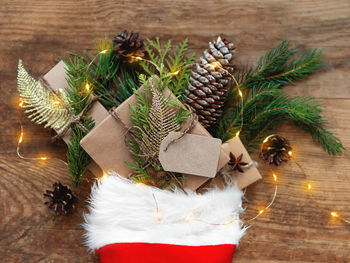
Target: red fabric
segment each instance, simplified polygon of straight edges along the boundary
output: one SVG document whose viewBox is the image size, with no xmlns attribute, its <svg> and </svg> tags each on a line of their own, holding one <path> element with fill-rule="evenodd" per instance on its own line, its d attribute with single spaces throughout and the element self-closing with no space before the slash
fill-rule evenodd
<svg viewBox="0 0 350 263">
<path fill-rule="evenodd" d="M 117 243 L 113 244 L 107 245 L 97 251 L 100 256 L 100 262 L 103 263 L 175 263 L 232 263 L 234 251 L 236 246 L 234 245 L 218 245 L 196 246 L 171 245 L 167 244 L 136 243 Z"/>
</svg>

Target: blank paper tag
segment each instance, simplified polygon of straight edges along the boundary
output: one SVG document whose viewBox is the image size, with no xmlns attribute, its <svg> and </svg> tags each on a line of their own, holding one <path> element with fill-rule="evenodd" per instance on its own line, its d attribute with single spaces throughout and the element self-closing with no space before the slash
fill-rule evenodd
<svg viewBox="0 0 350 263">
<path fill-rule="evenodd" d="M 216 138 L 209 137 L 190 134 L 186 134 L 182 137 L 182 132 L 172 132 L 164 138 L 160 146 L 159 159 L 164 170 L 172 172 L 182 173 L 213 178 L 216 175 L 221 147 L 221 140 Z"/>
</svg>

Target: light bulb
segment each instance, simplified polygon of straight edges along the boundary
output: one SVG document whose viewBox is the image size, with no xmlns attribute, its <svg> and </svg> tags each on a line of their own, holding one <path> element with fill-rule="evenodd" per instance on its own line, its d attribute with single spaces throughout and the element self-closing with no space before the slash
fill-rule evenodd
<svg viewBox="0 0 350 263">
<path fill-rule="evenodd" d="M 332 217 L 338 217 L 339 216 L 338 213 L 333 211 L 333 212 L 330 213 Z"/>
<path fill-rule="evenodd" d="M 23 139 L 23 134 L 21 134 L 18 141 L 19 144 L 22 143 Z"/>
<path fill-rule="evenodd" d="M 172 75 L 176 75 L 179 74 L 180 70 L 175 71 L 168 74 Z"/>
<path fill-rule="evenodd" d="M 274 180 L 276 183 L 277 179 L 277 177 L 274 173 L 273 175 Z"/>
<path fill-rule="evenodd" d="M 158 222 L 162 221 L 163 217 L 162 216 L 159 212 L 156 212 L 155 218 Z"/>
</svg>

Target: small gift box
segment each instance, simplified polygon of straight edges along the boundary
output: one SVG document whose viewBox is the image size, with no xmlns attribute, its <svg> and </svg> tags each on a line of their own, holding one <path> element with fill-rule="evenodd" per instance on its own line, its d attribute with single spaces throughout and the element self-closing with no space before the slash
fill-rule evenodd
<svg viewBox="0 0 350 263">
<path fill-rule="evenodd" d="M 97 100 L 88 112 L 88 116 L 92 117 L 95 122 L 95 126 L 89 134 L 82 139 L 81 145 L 93 159 L 88 168 L 96 177 L 101 177 L 104 171 L 114 170 L 126 178 L 131 172 L 131 168 L 124 162 L 133 160 L 131 155 L 125 144 L 125 139 L 126 127 L 131 127 L 130 118 L 130 105 L 136 105 L 138 96 L 134 95 L 122 103 L 115 111 L 120 120 L 116 120 Z M 250 163 L 252 161 L 245 148 L 237 136 L 221 146 L 216 171 L 221 169 L 229 162 L 229 153 L 231 152 L 237 156 L 243 152 L 243 161 Z M 42 78 L 55 90 L 65 89 L 68 87 L 65 63 L 61 60 Z M 255 166 L 253 165 L 242 173 L 230 172 L 237 177 L 238 187 L 241 189 L 262 178 Z M 193 190 L 197 189 L 211 178 L 190 174 L 185 174 L 186 179 L 183 186 Z M 208 137 L 212 137 L 209 133 L 201 124 L 197 123 L 192 129 L 190 134 Z M 212 159 L 212 152 L 202 153 L 202 160 L 208 159 Z M 70 130 L 61 138 L 67 143 L 69 139 Z M 165 89 L 164 94 L 166 96 L 172 95 L 169 89 Z"/>
<path fill-rule="evenodd" d="M 57 91 L 64 90 L 69 87 L 67 81 L 66 67 L 65 62 L 61 61 L 55 65 L 50 71 L 43 76 L 43 78 L 52 89 Z M 99 101 L 95 101 L 88 113 L 88 116 L 93 118 L 96 126 L 107 117 L 108 113 Z M 93 161 L 89 164 L 88 168 L 96 177 L 101 177 L 103 173 L 102 169 Z M 61 137 L 65 143 L 69 142 L 70 129 Z"/>
<path fill-rule="evenodd" d="M 131 168 L 125 162 L 132 162 L 133 159 L 128 148 L 125 143 L 125 137 L 127 133 L 127 129 L 132 126 L 130 119 L 130 105 L 136 106 L 137 102 L 137 95 L 134 94 L 114 110 L 114 114 L 106 117 L 101 123 L 95 126 L 81 141 L 81 145 L 101 168 L 105 171 L 114 171 L 127 178 L 132 172 Z M 252 162 L 242 143 L 238 140 L 234 140 L 219 149 L 218 161 L 216 164 L 216 171 L 220 170 L 229 162 L 229 151 L 239 152 L 238 151 L 244 152 L 245 158 L 248 162 Z M 192 174 L 185 174 L 184 187 L 194 190 L 197 189 L 211 178 Z M 246 174 L 242 174 L 239 179 L 239 185 L 246 187 L 249 182 L 262 178 L 256 168 L 251 166 L 249 174 L 250 179 L 244 178 Z M 189 133 L 189 134 L 207 137 L 212 137 L 209 133 L 200 123 L 196 123 Z M 216 157 L 213 152 L 209 151 L 200 153 L 203 166 L 210 161 L 205 161 Z M 169 89 L 165 89 L 163 93 L 165 97 L 169 96 L 173 96 Z M 198 158 L 198 156 L 193 156 L 193 158 Z M 174 159 L 175 163 L 178 160 Z"/>
</svg>

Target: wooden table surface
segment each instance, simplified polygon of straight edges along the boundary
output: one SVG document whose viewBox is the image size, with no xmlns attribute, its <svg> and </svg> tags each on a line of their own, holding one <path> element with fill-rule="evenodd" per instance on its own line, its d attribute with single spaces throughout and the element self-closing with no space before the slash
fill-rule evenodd
<svg viewBox="0 0 350 263">
<path fill-rule="evenodd" d="M 23 114 L 18 114 L 18 95 L 16 91 L 16 69 L 19 57 L 24 60 L 24 64 L 33 76 L 38 77 L 44 74 L 68 51 L 93 50 L 92 40 L 103 37 L 106 33 L 111 36 L 124 28 L 140 32 L 144 38 L 159 36 L 163 40 L 171 39 L 176 42 L 186 37 L 190 38 L 190 48 L 199 54 L 216 35 L 221 34 L 237 44 L 236 64 L 255 63 L 260 55 L 283 39 L 288 39 L 301 50 L 314 47 L 323 48 L 328 65 L 310 79 L 285 88 L 293 95 L 306 94 L 319 98 L 325 105 L 325 115 L 346 148 L 350 148 L 350 0 L 309 1 L 230 1 L 226 0 L 206 1 L 106 0 L 102 1 L 92 0 L 61 1 L 55 0 L 40 1 L 1 0 L 0 8 L 0 169 L 0 262 L 98 262 L 98 256 L 88 253 L 82 243 L 82 214 L 85 209 L 90 187 L 89 182 L 77 189 L 73 188 L 79 199 L 77 210 L 71 216 L 55 218 L 44 205 L 42 193 L 58 180 L 69 185 L 68 173 L 63 163 L 56 160 L 43 162 L 22 160 L 16 157 L 16 145 L 19 135 L 18 116 L 23 120 L 24 132 L 23 155 L 32 156 L 44 155 L 64 159 L 67 146 L 62 142 L 50 144 L 50 131 L 29 122 Z M 332 218 L 319 208 L 336 210 L 345 217 L 350 218 L 350 160 L 349 153 L 336 157 L 329 157 L 318 145 L 314 144 L 310 136 L 291 125 L 284 125 L 279 134 L 289 138 L 295 150 L 295 157 L 308 174 L 308 178 L 304 177 L 295 163 L 290 162 L 277 170 L 279 178 L 279 189 L 277 198 L 271 210 L 258 219 L 243 238 L 235 254 L 235 262 L 350 262 L 350 226 Z M 247 189 L 246 218 L 253 216 L 260 207 L 267 204 L 273 193 L 271 174 L 261 161 L 259 168 L 265 178 Z M 313 194 L 318 201 L 318 206 L 309 199 L 305 189 L 306 182 L 312 182 L 314 186 Z"/>
</svg>

